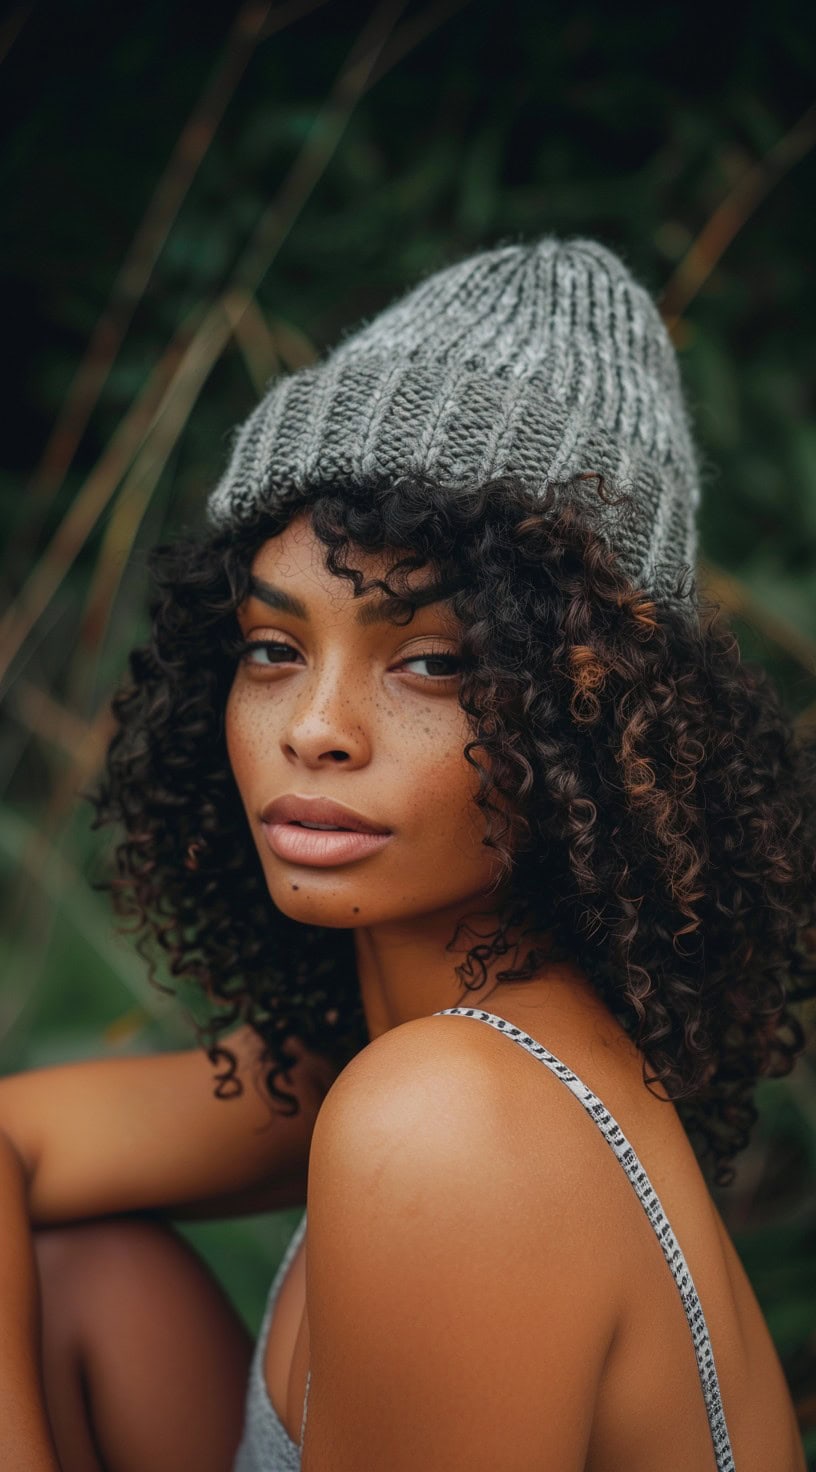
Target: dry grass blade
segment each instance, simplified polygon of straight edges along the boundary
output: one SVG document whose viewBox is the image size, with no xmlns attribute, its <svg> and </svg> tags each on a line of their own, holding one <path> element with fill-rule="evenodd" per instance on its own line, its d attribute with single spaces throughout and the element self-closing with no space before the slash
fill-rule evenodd
<svg viewBox="0 0 816 1472">
<path fill-rule="evenodd" d="M 26 719 L 33 734 L 43 740 L 42 723 L 46 720 L 62 726 L 62 734 L 66 741 L 62 751 L 70 757 L 59 779 L 48 794 L 46 809 L 36 828 L 25 825 L 25 840 L 15 871 L 15 882 L 8 893 L 4 922 L 9 929 L 20 920 L 32 897 L 27 876 L 58 850 L 61 827 L 74 809 L 78 794 L 100 769 L 114 729 L 114 719 L 107 699 L 89 723 L 83 723 L 84 733 L 75 725 L 69 726 L 59 702 L 40 691 L 17 705 L 18 717 Z M 3 809 L 2 821 L 11 820 L 10 809 Z M 67 741 L 74 747 L 69 753 Z"/>
<path fill-rule="evenodd" d="M 356 105 L 368 87 L 373 69 L 399 16 L 405 8 L 407 0 L 381 0 L 361 30 L 329 94 L 317 115 L 304 145 L 286 176 L 275 200 L 262 215 L 232 275 L 231 286 L 244 291 L 247 299 L 253 297 L 338 146 Z"/>
<path fill-rule="evenodd" d="M 281 362 L 275 338 L 255 298 L 233 288 L 224 294 L 223 303 L 254 389 L 259 396 L 263 394 L 271 378 L 281 372 Z"/>
<path fill-rule="evenodd" d="M 144 974 L 144 966 L 137 954 L 119 940 L 108 923 L 103 923 L 96 903 L 89 894 L 86 876 L 34 828 L 17 815 L 5 810 L 0 815 L 0 849 L 23 874 L 30 892 L 47 901 L 44 912 L 48 922 L 37 937 L 39 954 L 27 951 L 24 971 L 17 986 L 12 983 L 3 993 L 0 1011 L 0 1040 L 7 1035 L 30 999 L 31 977 L 40 963 L 58 910 L 61 905 L 73 924 L 102 962 L 134 998 L 135 1003 L 151 1017 L 178 1025 L 176 1008 L 151 986 Z"/>
<path fill-rule="evenodd" d="M 702 287 L 741 228 L 774 186 L 816 144 L 816 106 L 811 106 L 793 127 L 769 151 L 765 157 L 745 173 L 716 209 L 675 270 L 662 295 L 661 312 L 669 330 L 674 331 L 682 314 Z"/>
<path fill-rule="evenodd" d="M 101 769 L 109 741 L 114 731 L 114 720 L 107 699 L 91 721 L 86 721 L 47 691 L 26 680 L 18 682 L 14 694 L 14 715 L 33 736 L 45 745 L 56 749 L 67 761 L 64 778 L 50 794 L 48 820 L 37 829 L 31 829 L 23 848 L 22 867 L 18 870 L 16 884 L 9 894 L 7 916 L 20 916 L 25 907 L 29 883 L 26 876 L 37 864 L 38 858 L 51 852 L 59 825 L 73 806 L 77 794 Z"/>
<path fill-rule="evenodd" d="M 249 0 L 239 11 L 220 60 L 180 134 L 113 285 L 108 305 L 99 320 L 70 386 L 30 488 L 32 503 L 46 503 L 62 482 L 169 233 L 229 103 L 266 26 L 271 6 L 268 0 Z M 301 13 L 315 6 L 311 4 L 291 8 Z"/>
<path fill-rule="evenodd" d="M 0 623 L 0 684 L 5 677 L 14 658 L 62 582 L 74 559 L 113 496 L 128 466 L 155 424 L 177 375 L 197 338 L 192 333 L 194 325 L 199 325 L 199 332 L 206 328 L 207 318 L 201 323 L 201 308 L 197 306 L 184 322 L 154 368 L 135 402 L 118 426 L 103 455 L 70 506 L 48 545 L 32 569 L 17 598 Z"/>
<path fill-rule="evenodd" d="M 311 339 L 300 329 L 293 324 L 278 318 L 273 318 L 269 325 L 274 338 L 276 349 L 286 369 L 293 372 L 316 362 L 319 356 L 318 351 Z"/>
<path fill-rule="evenodd" d="M 39 831 L 43 839 L 50 844 L 56 843 L 63 824 L 71 818 L 77 799 L 102 770 L 109 744 L 115 732 L 116 724 L 109 699 L 106 695 L 87 725 L 87 737 L 55 784 L 49 799 L 48 807 L 40 821 Z"/>
<path fill-rule="evenodd" d="M 409 52 L 442 24 L 469 4 L 472 0 L 445 0 L 445 3 L 429 6 L 422 12 L 403 23 L 395 33 L 372 70 L 368 85 L 369 90 Z"/>
<path fill-rule="evenodd" d="M 34 736 L 45 744 L 55 748 L 78 768 L 78 764 L 85 764 L 91 743 L 91 726 L 74 711 L 56 699 L 50 692 L 26 679 L 17 682 L 11 704 L 14 717 Z M 94 757 L 95 762 L 101 760 L 101 749 Z"/>
<path fill-rule="evenodd" d="M 265 40 L 315 10 L 326 4 L 329 0 L 290 0 L 290 3 L 278 3 L 266 22 L 261 33 L 261 40 Z"/>
<path fill-rule="evenodd" d="M 204 384 L 231 337 L 231 324 L 219 302 L 211 310 L 189 348 L 169 389 L 153 434 L 144 443 L 119 492 L 104 534 L 87 598 L 68 678 L 68 687 L 76 703 L 81 706 L 96 677 L 96 667 L 92 655 L 101 643 L 112 604 L 144 514 L 169 459 L 184 430 Z"/>
</svg>

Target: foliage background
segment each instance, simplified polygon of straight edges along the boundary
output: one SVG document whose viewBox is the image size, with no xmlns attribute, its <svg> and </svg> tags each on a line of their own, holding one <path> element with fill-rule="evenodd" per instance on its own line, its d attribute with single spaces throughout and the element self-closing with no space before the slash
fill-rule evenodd
<svg viewBox="0 0 816 1472">
<path fill-rule="evenodd" d="M 0 35 L 6 146 L 0 168 L 7 220 L 2 245 L 8 414 L 0 479 L 3 578 L 0 858 L 5 885 L 0 1004 L 0 1072 L 75 1058 L 188 1045 L 189 998 L 170 1006 L 146 984 L 144 968 L 89 881 L 103 869 L 111 839 L 89 833 L 89 808 L 78 796 L 97 768 L 110 730 L 108 700 L 129 648 L 145 632 L 145 548 L 200 517 L 204 496 L 224 462 L 228 433 L 274 373 L 301 366 L 422 274 L 474 249 L 547 231 L 595 235 L 620 252 L 659 299 L 679 350 L 705 463 L 700 584 L 730 610 L 744 656 L 770 667 L 799 722 L 816 722 L 816 437 L 813 419 L 815 36 L 805 8 L 791 0 L 741 6 L 737 30 L 718 32 L 716 12 L 680 5 L 523 4 L 520 0 L 388 0 L 379 4 L 321 0 L 204 6 L 153 0 L 134 9 L 78 0 L 70 8 L 35 2 L 10 11 Z M 790 1078 L 761 1086 L 761 1119 L 732 1188 L 717 1197 L 769 1322 L 795 1397 L 808 1456 L 816 1463 L 816 1056 L 812 1041 Z M 248 1322 L 257 1328 L 271 1273 L 298 1214 L 183 1227 L 215 1266 Z"/>
</svg>

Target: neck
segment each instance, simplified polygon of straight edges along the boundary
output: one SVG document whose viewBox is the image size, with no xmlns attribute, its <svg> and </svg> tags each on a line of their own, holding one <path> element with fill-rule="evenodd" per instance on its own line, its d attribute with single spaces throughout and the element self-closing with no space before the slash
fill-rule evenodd
<svg viewBox="0 0 816 1472">
<path fill-rule="evenodd" d="M 476 991 L 467 989 L 455 971 L 465 961 L 468 950 L 489 938 L 498 927 L 496 908 L 445 909 L 431 915 L 354 930 L 359 985 L 370 1040 L 399 1024 L 454 1006 L 472 1006 L 502 1013 L 502 1006 L 541 1002 L 545 997 L 551 1006 L 593 989 L 581 972 L 571 964 L 542 961 L 528 981 L 503 983 L 496 980 L 495 972 L 520 965 L 533 946 L 545 957 L 550 947 L 550 937 L 519 925 L 507 931 L 509 947 L 506 953 L 485 963 L 486 980 Z M 456 929 L 457 922 L 467 918 L 453 948 L 447 949 Z M 481 971 L 469 979 L 480 979 Z"/>
</svg>

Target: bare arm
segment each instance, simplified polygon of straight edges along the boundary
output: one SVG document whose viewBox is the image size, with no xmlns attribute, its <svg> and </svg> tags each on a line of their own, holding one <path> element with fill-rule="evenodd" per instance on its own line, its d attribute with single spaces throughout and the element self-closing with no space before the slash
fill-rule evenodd
<svg viewBox="0 0 816 1472">
<path fill-rule="evenodd" d="M 0 1326 L 0 1425 L 2 1429 L 3 1466 L 7 1472 L 60 1472 L 45 1408 L 39 1353 L 39 1290 L 26 1199 L 25 1169 L 9 1139 L 0 1131 L 0 1303 L 3 1317 Z"/>
<path fill-rule="evenodd" d="M 28 1216 L 33 1226 L 52 1225 L 101 1215 L 161 1210 L 178 1217 L 226 1216 L 305 1203 L 309 1147 L 317 1112 L 335 1071 L 301 1047 L 287 1087 L 300 1101 L 299 1115 L 285 1117 L 268 1096 L 259 1064 L 261 1041 L 252 1028 L 244 1026 L 225 1040 L 236 1054 L 243 1092 L 239 1098 L 214 1098 L 214 1068 L 201 1049 L 132 1058 L 102 1059 L 37 1069 L 0 1079 L 0 1125 L 23 1168 Z"/>
<path fill-rule="evenodd" d="M 285 1085 L 300 1100 L 300 1114 L 290 1118 L 276 1112 L 264 1086 L 260 1038 L 247 1026 L 226 1040 L 236 1055 L 243 1094 L 223 1101 L 214 1097 L 214 1069 L 201 1049 L 135 1058 L 91 1061 L 38 1069 L 0 1079 L 0 1418 L 3 1472 L 60 1472 L 46 1411 L 41 1371 L 39 1289 L 31 1228 L 115 1213 L 163 1210 L 178 1217 L 217 1216 L 289 1206 L 305 1200 L 309 1148 L 317 1112 L 336 1071 L 318 1057 L 293 1044 L 299 1056 Z"/>
</svg>

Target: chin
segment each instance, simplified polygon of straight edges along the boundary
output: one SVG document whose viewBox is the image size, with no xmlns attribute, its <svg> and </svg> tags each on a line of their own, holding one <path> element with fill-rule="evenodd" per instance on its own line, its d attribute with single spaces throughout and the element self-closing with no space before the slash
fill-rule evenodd
<svg viewBox="0 0 816 1472">
<path fill-rule="evenodd" d="M 308 870 L 304 868 L 299 873 L 293 870 L 286 879 L 276 874 L 273 881 L 267 876 L 268 893 L 277 910 L 296 922 L 328 928 L 345 929 L 404 921 L 431 913 L 436 907 L 434 900 L 424 894 L 413 898 L 404 894 L 399 895 L 399 908 L 394 907 L 394 884 L 388 884 L 388 895 L 377 895 L 370 879 L 337 869 Z"/>
<path fill-rule="evenodd" d="M 270 897 L 277 910 L 292 920 L 303 924 L 328 928 L 349 929 L 372 923 L 375 917 L 370 901 L 362 891 L 351 885 L 340 887 L 327 871 L 323 871 L 316 884 L 311 874 L 302 874 L 284 882 L 279 879 L 269 886 Z"/>
</svg>

